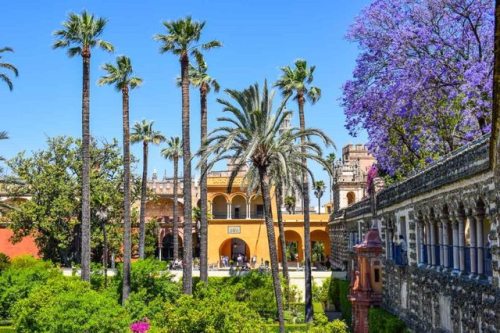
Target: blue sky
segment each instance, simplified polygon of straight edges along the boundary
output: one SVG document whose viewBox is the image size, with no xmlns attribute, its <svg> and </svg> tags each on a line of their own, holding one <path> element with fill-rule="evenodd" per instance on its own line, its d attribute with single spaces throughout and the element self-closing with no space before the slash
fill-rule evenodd
<svg viewBox="0 0 500 333">
<path fill-rule="evenodd" d="M 315 84 L 322 89 L 322 98 L 315 106 L 306 105 L 306 122 L 309 127 L 318 127 L 327 132 L 337 145 L 337 157 L 342 146 L 348 143 L 364 142 L 365 136 L 350 138 L 344 127 L 345 118 L 339 101 L 342 83 L 350 78 L 358 51 L 355 45 L 345 40 L 344 36 L 353 19 L 370 2 L 366 0 L 348 1 L 341 0 L 301 1 L 296 0 L 262 1 L 213 0 L 209 1 L 137 1 L 111 0 L 103 1 L 53 0 L 33 1 L 17 0 L 3 2 L 0 17 L 0 46 L 9 46 L 15 49 L 15 54 L 7 54 L 3 60 L 15 64 L 20 72 L 19 78 L 14 79 L 15 91 L 9 92 L 6 86 L 0 85 L 0 130 L 7 130 L 11 139 L 0 143 L 1 154 L 9 158 L 23 150 L 30 151 L 44 148 L 46 137 L 61 135 L 81 136 L 81 58 L 68 58 L 63 50 L 52 50 L 53 31 L 59 28 L 69 12 L 86 9 L 109 20 L 103 38 L 113 43 L 116 49 L 112 56 L 96 49 L 93 53 L 91 67 L 91 131 L 93 136 L 102 139 L 121 138 L 121 96 L 110 87 L 98 87 L 96 82 L 103 73 L 99 66 L 115 59 L 116 55 L 124 54 L 131 57 L 136 74 L 144 78 L 144 85 L 131 93 L 131 122 L 146 119 L 154 120 L 156 127 L 167 136 L 181 135 L 181 93 L 174 83 L 180 69 L 178 60 L 172 55 L 158 53 L 159 44 L 152 39 L 154 33 L 164 33 L 162 21 L 176 19 L 189 15 L 207 22 L 203 40 L 220 39 L 225 47 L 210 52 L 206 57 L 211 75 L 217 78 L 223 88 L 242 89 L 255 82 L 275 81 L 280 74 L 279 67 L 293 63 L 296 58 L 304 58 L 316 66 Z M 191 91 L 192 149 L 199 148 L 199 115 L 198 90 Z M 157 169 L 160 177 L 166 169 L 169 176 L 172 172 L 172 164 L 161 158 L 157 146 L 150 149 L 150 171 Z M 214 128 L 222 110 L 215 101 L 216 96 L 211 94 L 209 104 L 209 129 Z M 314 167 L 320 179 L 328 180 L 319 167 Z M 131 149 L 136 156 L 141 156 L 139 144 Z M 288 108 L 296 111 L 296 103 L 291 103 Z"/>
</svg>

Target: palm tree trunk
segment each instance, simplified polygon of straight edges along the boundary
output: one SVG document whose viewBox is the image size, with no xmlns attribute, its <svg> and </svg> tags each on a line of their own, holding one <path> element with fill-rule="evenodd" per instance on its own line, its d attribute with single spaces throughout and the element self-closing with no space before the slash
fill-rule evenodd
<svg viewBox="0 0 500 333">
<path fill-rule="evenodd" d="M 83 78 L 82 101 L 82 199 L 82 209 L 81 232 L 82 236 L 81 253 L 81 278 L 85 281 L 90 281 L 91 241 L 90 208 L 90 109 L 89 102 L 90 88 L 89 84 L 90 74 L 90 50 L 85 48 L 82 53 L 83 63 Z"/>
<path fill-rule="evenodd" d="M 282 265 L 282 270 L 283 276 L 285 280 L 285 299 L 288 303 L 289 293 L 289 274 L 287 261 L 286 246 L 285 232 L 284 227 L 284 223 L 281 208 L 283 203 L 282 190 L 282 185 L 277 185 L 276 188 L 276 198 L 277 214 L 279 233 L 280 243 L 282 250 L 282 259 L 281 257 Z"/>
<path fill-rule="evenodd" d="M 321 212 L 321 204 L 320 206 L 321 200 L 321 196 L 318 196 L 318 214 L 322 213 Z"/>
<path fill-rule="evenodd" d="M 131 226 L 130 207 L 131 203 L 130 192 L 130 139 L 129 116 L 129 100 L 128 89 L 123 89 L 122 92 L 123 114 L 123 153 L 124 175 L 123 190 L 124 188 L 124 234 L 123 245 L 124 249 L 123 262 L 123 275 L 122 298 L 122 304 L 124 304 L 130 293 L 131 260 Z M 142 209 L 142 201 L 141 203 L 141 211 Z"/>
<path fill-rule="evenodd" d="M 280 333 L 285 333 L 284 320 L 284 313 L 281 288 L 278 265 L 278 259 L 274 229 L 274 225 L 272 217 L 271 206 L 271 201 L 269 187 L 269 181 L 266 168 L 259 167 L 259 175 L 264 207 L 264 212 L 267 235 L 269 246 L 269 251 L 270 257 L 272 278 L 278 313 L 278 318 L 280 330 Z"/>
<path fill-rule="evenodd" d="M 139 235 L 139 258 L 144 259 L 145 235 L 145 213 L 147 194 L 147 179 L 148 157 L 148 143 L 145 141 L 143 141 L 143 168 L 141 188 L 141 201 L 140 212 Z"/>
<path fill-rule="evenodd" d="M 192 218 L 191 185 L 191 164 L 190 141 L 190 116 L 189 93 L 189 78 L 188 74 L 189 62 L 188 53 L 183 53 L 180 60 L 181 64 L 182 101 L 182 129 L 183 151 L 183 180 L 184 186 L 183 190 L 184 202 L 184 240 L 183 263 L 183 292 L 186 294 L 192 294 Z"/>
<path fill-rule="evenodd" d="M 207 163 L 203 161 L 200 172 L 201 172 L 200 185 L 201 189 L 200 194 L 200 237 L 200 280 L 206 283 L 208 282 L 208 230 L 207 207 Z M 203 147 L 207 139 L 207 89 L 204 83 L 200 88 L 201 123 L 201 147 Z"/>
<path fill-rule="evenodd" d="M 310 224 L 310 218 L 309 207 L 310 203 L 309 192 L 309 184 L 307 172 L 304 170 L 302 174 L 303 176 L 303 186 L 302 191 L 304 207 L 304 259 L 305 289 L 305 321 L 310 323 L 313 319 L 312 292 L 311 254 Z M 300 129 L 305 131 L 304 102 L 304 97 L 302 92 L 299 92 L 297 97 L 299 110 Z M 302 144 L 306 142 L 306 137 L 302 135 L 301 140 Z M 301 162 L 305 166 L 307 165 L 307 161 L 304 157 Z M 304 145 L 302 147 L 302 154 L 306 153 Z"/>
<path fill-rule="evenodd" d="M 172 234 L 173 244 L 173 256 L 174 260 L 179 258 L 179 253 L 178 230 L 179 223 L 178 218 L 178 197 L 177 193 L 178 189 L 178 158 L 176 155 L 173 160 L 174 164 L 174 182 L 173 189 L 174 193 L 173 214 L 173 230 Z"/>
</svg>

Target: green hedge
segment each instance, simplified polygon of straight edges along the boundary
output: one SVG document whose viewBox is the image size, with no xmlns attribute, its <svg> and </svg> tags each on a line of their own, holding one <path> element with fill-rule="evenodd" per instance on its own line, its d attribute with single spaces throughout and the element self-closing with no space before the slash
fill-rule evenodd
<svg viewBox="0 0 500 333">
<path fill-rule="evenodd" d="M 352 307 L 351 303 L 348 299 L 349 287 L 349 281 L 334 278 L 331 281 L 329 289 L 328 294 L 329 301 L 335 305 L 335 310 L 342 312 L 342 317 L 347 323 L 349 326 L 351 323 L 352 311 Z"/>
<path fill-rule="evenodd" d="M 369 333 L 403 333 L 407 331 L 405 323 L 397 317 L 391 314 L 383 309 L 379 308 L 370 308 L 369 313 Z"/>
</svg>

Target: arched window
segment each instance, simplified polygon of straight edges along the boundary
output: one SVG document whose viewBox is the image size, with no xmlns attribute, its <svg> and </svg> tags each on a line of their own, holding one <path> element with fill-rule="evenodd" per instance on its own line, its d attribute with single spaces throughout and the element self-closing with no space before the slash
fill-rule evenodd
<svg viewBox="0 0 500 333">
<path fill-rule="evenodd" d="M 347 201 L 348 205 L 350 205 L 354 203 L 355 203 L 355 193 L 353 192 L 348 192 L 347 195 Z"/>
</svg>

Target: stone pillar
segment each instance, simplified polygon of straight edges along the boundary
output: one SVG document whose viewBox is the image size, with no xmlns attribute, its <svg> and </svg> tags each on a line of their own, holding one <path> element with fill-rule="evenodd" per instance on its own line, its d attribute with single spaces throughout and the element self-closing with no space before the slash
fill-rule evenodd
<svg viewBox="0 0 500 333">
<path fill-rule="evenodd" d="M 458 227 L 458 220 L 457 222 L 456 220 L 452 222 L 452 228 L 453 248 L 453 270 L 455 271 L 459 271 L 459 252 L 458 248 L 459 244 Z"/>
<path fill-rule="evenodd" d="M 478 212 L 475 217 L 476 219 L 476 228 L 477 250 L 477 272 L 480 276 L 484 274 L 484 241 L 483 230 L 484 220 L 485 216 L 483 212 Z M 473 233 L 473 229 L 471 227 L 471 234 Z"/>
<path fill-rule="evenodd" d="M 231 217 L 232 215 L 232 211 L 231 211 L 232 209 L 231 208 L 232 206 L 230 202 L 228 202 L 227 205 L 227 218 L 229 219 L 233 218 Z"/>
<path fill-rule="evenodd" d="M 250 206 L 251 208 L 250 202 L 247 202 L 246 205 L 246 219 L 250 219 L 251 218 L 250 211 Z"/>
<path fill-rule="evenodd" d="M 464 250 L 465 242 L 465 217 L 460 215 L 458 217 L 458 232 L 459 252 L 459 263 L 460 271 L 464 273 L 465 267 L 465 254 Z"/>
<path fill-rule="evenodd" d="M 416 236 L 417 234 L 417 239 L 416 243 L 418 256 L 417 260 L 417 264 L 419 264 L 423 263 L 423 249 L 424 239 L 423 224 L 419 220 L 416 224 L 417 231 Z"/>
<path fill-rule="evenodd" d="M 469 215 L 467 217 L 469 222 L 470 232 L 470 249 L 469 247 L 470 255 L 470 269 L 471 275 L 476 275 L 477 271 L 476 266 L 477 259 L 476 252 L 476 220 L 473 216 Z"/>
<path fill-rule="evenodd" d="M 429 221 L 428 220 L 425 224 L 426 232 L 426 243 L 427 257 L 426 264 L 429 266 L 431 266 L 432 261 L 431 260 L 431 234 L 430 229 L 431 231 L 431 225 Z"/>
<path fill-rule="evenodd" d="M 435 250 L 436 240 L 435 223 L 432 219 L 430 223 L 429 222 L 430 232 L 430 238 L 431 247 L 430 245 L 431 251 L 430 255 L 431 261 L 431 266 L 436 266 L 436 252 Z"/>
<path fill-rule="evenodd" d="M 441 220 L 443 232 L 442 244 L 444 251 L 444 255 L 442 263 L 443 267 L 448 268 L 450 268 L 449 257 L 448 252 L 449 254 L 449 243 L 448 239 L 449 229 L 449 221 L 447 216 L 443 216 Z"/>
<path fill-rule="evenodd" d="M 439 257 L 439 266 L 444 267 L 444 249 L 443 230 L 443 224 L 442 220 L 437 222 L 438 229 Z"/>
</svg>

